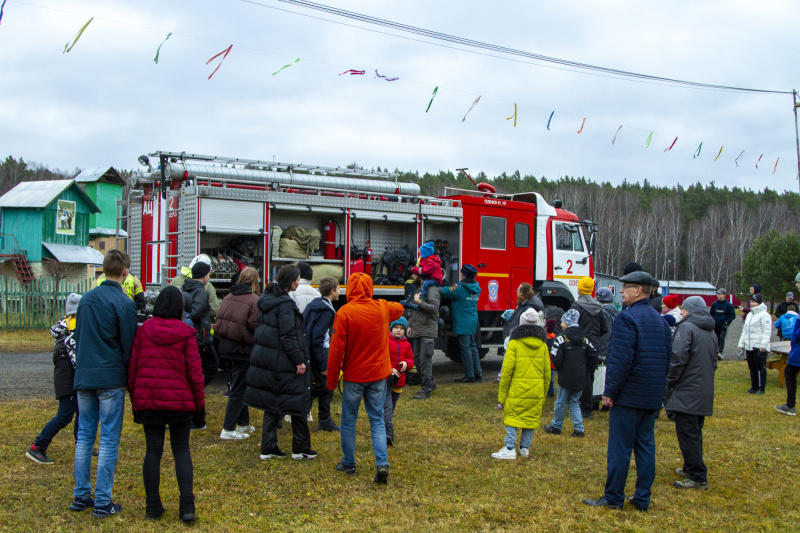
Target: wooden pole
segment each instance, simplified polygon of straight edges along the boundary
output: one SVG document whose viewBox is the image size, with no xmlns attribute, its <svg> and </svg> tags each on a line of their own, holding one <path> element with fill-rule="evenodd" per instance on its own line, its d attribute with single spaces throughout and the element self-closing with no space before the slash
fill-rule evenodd
<svg viewBox="0 0 800 533">
<path fill-rule="evenodd" d="M 799 105 L 797 98 L 797 90 L 793 90 L 793 106 L 795 122 L 796 132 L 796 143 L 798 166 L 798 185 L 800 188 L 800 132 L 798 129 L 798 114 L 797 110 Z"/>
</svg>

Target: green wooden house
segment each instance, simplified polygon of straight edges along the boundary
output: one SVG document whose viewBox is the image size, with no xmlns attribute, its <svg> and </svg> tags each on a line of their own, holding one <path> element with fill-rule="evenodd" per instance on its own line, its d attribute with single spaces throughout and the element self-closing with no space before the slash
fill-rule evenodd
<svg viewBox="0 0 800 533">
<path fill-rule="evenodd" d="M 100 211 L 90 214 L 89 221 L 89 236 L 114 234 L 117 222 L 117 199 L 122 198 L 125 181 L 113 167 L 87 168 L 74 178 L 76 183 L 81 187 L 89 198 L 93 201 Z"/>
<path fill-rule="evenodd" d="M 72 180 L 21 182 L 0 198 L 0 261 L 24 255 L 34 274 L 37 270 L 35 264 L 45 261 L 89 265 L 102 263 L 103 255 L 88 246 L 91 217 L 100 213 L 100 209 L 84 191 Z"/>
</svg>

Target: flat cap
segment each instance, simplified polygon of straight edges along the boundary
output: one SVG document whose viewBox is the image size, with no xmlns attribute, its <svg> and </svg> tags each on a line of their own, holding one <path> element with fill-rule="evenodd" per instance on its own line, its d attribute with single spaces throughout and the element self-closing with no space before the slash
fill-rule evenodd
<svg viewBox="0 0 800 533">
<path fill-rule="evenodd" d="M 644 286 L 653 286 L 653 280 L 651 276 L 647 272 L 641 271 L 634 271 L 620 278 L 620 282 Z"/>
</svg>

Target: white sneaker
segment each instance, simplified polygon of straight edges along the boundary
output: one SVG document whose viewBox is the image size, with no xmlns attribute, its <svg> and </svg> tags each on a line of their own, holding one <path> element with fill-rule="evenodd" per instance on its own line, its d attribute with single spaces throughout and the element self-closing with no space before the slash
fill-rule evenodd
<svg viewBox="0 0 800 533">
<path fill-rule="evenodd" d="M 244 425 L 237 425 L 236 430 L 238 432 L 246 434 L 250 434 L 255 432 L 255 430 L 254 426 L 250 425 L 242 426 Z"/>
<path fill-rule="evenodd" d="M 227 431 L 223 429 L 220 435 L 220 439 L 227 440 L 240 440 L 249 438 L 249 434 L 237 431 L 238 430 L 231 431 Z"/>
<path fill-rule="evenodd" d="M 289 415 L 285 415 L 284 420 L 287 423 L 291 423 L 291 416 Z"/>
<path fill-rule="evenodd" d="M 511 460 L 516 460 L 516 450 L 512 449 L 510 450 L 504 446 L 497 452 L 492 454 L 491 456 L 496 459 Z"/>
<path fill-rule="evenodd" d="M 313 422 L 313 418 L 311 413 L 310 411 L 307 415 L 307 422 Z"/>
<path fill-rule="evenodd" d="M 519 450 L 520 456 L 525 457 L 529 457 L 529 449 L 527 448 L 520 448 Z"/>
</svg>

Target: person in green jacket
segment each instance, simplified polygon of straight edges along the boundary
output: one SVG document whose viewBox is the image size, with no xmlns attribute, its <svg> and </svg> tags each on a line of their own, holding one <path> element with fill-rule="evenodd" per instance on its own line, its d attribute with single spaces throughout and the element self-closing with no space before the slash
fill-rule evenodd
<svg viewBox="0 0 800 533">
<path fill-rule="evenodd" d="M 544 328 L 538 325 L 540 315 L 533 309 L 527 309 L 520 318 L 520 325 L 512 330 L 507 350 L 503 361 L 498 396 L 498 408 L 504 409 L 504 422 L 506 426 L 505 445 L 498 452 L 491 454 L 494 459 L 516 460 L 515 446 L 518 430 L 522 430 L 519 447 L 521 457 L 528 457 L 534 429 L 539 427 L 545 398 L 551 378 L 550 361 L 546 342 L 547 336 Z"/>
<path fill-rule="evenodd" d="M 170 285 L 174 286 L 182 290 L 183 285 L 186 279 L 192 279 L 191 273 L 193 265 L 198 261 L 203 262 L 211 266 L 211 261 L 207 254 L 201 254 L 192 260 L 189 267 L 182 267 L 178 275 L 170 281 Z M 210 317 L 213 323 L 215 319 L 217 311 L 220 305 L 220 302 L 217 296 L 215 288 L 210 281 L 203 286 L 209 295 L 209 304 L 211 308 Z"/>
<path fill-rule="evenodd" d="M 464 264 L 461 269 L 461 282 L 441 291 L 442 299 L 451 300 L 451 311 L 453 319 L 453 331 L 457 336 L 460 348 L 461 360 L 465 373 L 464 377 L 455 379 L 455 383 L 472 383 L 482 381 L 482 371 L 475 337 L 478 327 L 478 321 L 477 306 L 481 291 L 479 284 L 475 279 L 478 270 L 471 264 Z"/>
</svg>

